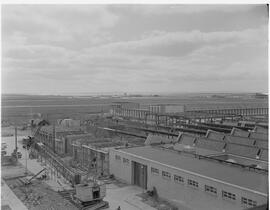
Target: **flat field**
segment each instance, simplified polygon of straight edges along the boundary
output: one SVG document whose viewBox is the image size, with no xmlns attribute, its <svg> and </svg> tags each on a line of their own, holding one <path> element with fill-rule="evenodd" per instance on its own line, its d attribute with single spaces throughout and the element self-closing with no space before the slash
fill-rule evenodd
<svg viewBox="0 0 270 210">
<path fill-rule="evenodd" d="M 256 99 L 250 94 L 223 94 L 219 95 L 211 94 L 179 94 L 177 95 L 169 95 L 141 97 L 131 97 L 89 96 L 80 97 L 78 96 L 62 96 L 20 95 L 2 95 L 2 104 L 1 108 L 2 114 L 2 120 L 7 121 L 12 124 L 14 123 L 18 124 L 27 123 L 33 117 L 42 115 L 45 119 L 54 120 L 60 118 L 71 118 L 82 119 L 94 113 L 108 112 L 111 104 L 115 102 L 122 102 L 127 101 L 140 103 L 142 108 L 146 109 L 149 104 L 178 104 L 185 105 L 186 109 L 207 108 L 213 108 L 217 107 L 224 108 L 251 107 L 264 107 L 268 106 L 268 101 L 264 99 Z"/>
</svg>

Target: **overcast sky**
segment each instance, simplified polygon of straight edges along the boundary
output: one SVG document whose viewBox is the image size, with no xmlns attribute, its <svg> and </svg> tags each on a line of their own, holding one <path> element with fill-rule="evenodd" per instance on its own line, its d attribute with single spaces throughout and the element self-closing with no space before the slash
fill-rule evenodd
<svg viewBox="0 0 270 210">
<path fill-rule="evenodd" d="M 268 45 L 268 10 L 266 5 L 211 5 L 198 6 L 194 5 L 143 5 L 139 6 L 115 5 L 52 5 L 4 5 L 2 9 L 2 93 L 59 94 L 99 92 L 209 92 L 268 92 L 268 57 L 267 53 Z"/>
</svg>

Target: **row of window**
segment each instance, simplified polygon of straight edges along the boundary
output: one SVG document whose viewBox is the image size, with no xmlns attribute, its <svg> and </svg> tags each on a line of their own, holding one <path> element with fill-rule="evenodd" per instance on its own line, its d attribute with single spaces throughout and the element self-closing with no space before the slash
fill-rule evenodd
<svg viewBox="0 0 270 210">
<path fill-rule="evenodd" d="M 198 186 L 198 182 L 190 179 L 188 179 L 188 184 L 189 186 L 193 186 L 197 188 L 198 188 L 199 184 Z"/>
<path fill-rule="evenodd" d="M 121 160 L 121 157 L 119 155 L 115 155 L 115 159 L 117 160 Z"/>
<path fill-rule="evenodd" d="M 167 179 L 171 179 L 171 174 L 169 172 L 163 171 L 162 172 L 162 177 L 166 178 Z"/>
<path fill-rule="evenodd" d="M 125 158 L 123 158 L 123 163 L 128 165 L 129 163 L 129 159 Z"/>
<path fill-rule="evenodd" d="M 250 199 L 248 199 L 244 197 L 242 197 L 241 202 L 243 204 L 247 206 L 252 206 L 253 207 L 257 206 L 257 202 Z"/>
<path fill-rule="evenodd" d="M 252 207 L 257 206 L 257 202 L 247 198 L 243 197 L 241 199 L 241 204 L 246 206 L 248 207 Z M 224 191 L 223 189 L 222 194 L 222 198 L 230 200 L 236 200 L 236 195 L 230 192 Z M 213 187 L 214 186 L 205 185 L 204 188 L 205 192 L 207 192 L 214 195 L 217 195 L 217 188 Z M 197 188 L 199 187 L 199 183 L 197 181 L 189 179 L 187 179 L 187 182 L 188 186 L 193 186 L 191 187 Z M 174 178 L 174 182 L 179 183 L 184 183 L 184 178 L 178 175 L 174 175 L 173 178 Z M 172 174 L 166 171 L 162 171 L 162 176 L 164 179 L 171 180 Z M 152 167 L 151 168 L 151 174 L 155 175 L 159 175 L 159 169 Z M 123 163 L 128 165 L 130 161 L 126 158 L 123 158 Z M 115 159 L 118 161 L 121 161 L 121 157 L 119 155 L 115 155 Z"/>
<path fill-rule="evenodd" d="M 242 197 L 241 200 L 241 204 L 246 206 L 249 207 L 253 207 L 257 205 L 257 202 L 250 199 L 248 199 L 244 197 Z M 230 200 L 236 200 L 236 195 L 230 192 L 224 191 L 223 189 L 222 194 L 222 198 Z M 217 188 L 213 187 L 214 186 L 205 185 L 204 188 L 205 192 L 207 192 L 214 195 L 217 195 Z M 191 187 L 197 188 L 199 187 L 199 183 L 197 181 L 189 179 L 187 179 L 187 182 L 188 186 L 193 186 Z M 174 175 L 174 182 L 179 183 L 184 183 L 184 178 L 178 175 Z M 172 176 L 171 173 L 164 171 L 162 171 L 162 177 L 165 179 L 170 180 Z M 159 175 L 159 169 L 152 167 L 151 168 L 151 173 L 155 175 Z"/>
<path fill-rule="evenodd" d="M 205 185 L 205 191 L 209 193 L 216 194 L 217 194 L 217 189 L 216 188 L 211 186 Z"/>
<path fill-rule="evenodd" d="M 236 195 L 232 193 L 226 191 L 222 191 L 222 197 L 227 199 L 236 200 Z"/>
<path fill-rule="evenodd" d="M 127 165 L 129 165 L 129 159 L 125 158 L 123 158 L 123 163 Z M 121 161 L 121 157 L 119 155 L 115 155 L 115 160 L 120 161 Z"/>
</svg>

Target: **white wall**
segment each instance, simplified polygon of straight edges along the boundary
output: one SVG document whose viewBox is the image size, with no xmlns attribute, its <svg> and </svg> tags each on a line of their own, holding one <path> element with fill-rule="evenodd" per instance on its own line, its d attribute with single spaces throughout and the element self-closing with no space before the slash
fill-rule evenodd
<svg viewBox="0 0 270 210">
<path fill-rule="evenodd" d="M 204 178 L 186 173 L 176 169 L 149 161 L 127 154 L 123 153 L 119 150 L 111 149 L 109 153 L 110 161 L 110 174 L 114 174 L 116 178 L 117 178 L 129 184 L 133 184 L 131 179 L 132 175 L 131 160 L 138 162 L 142 164 L 147 165 L 147 189 L 151 191 L 155 185 L 159 196 L 175 202 L 176 203 L 180 203 L 192 209 L 209 210 L 232 210 L 245 209 L 241 204 L 241 196 L 257 201 L 257 205 L 263 204 L 267 202 L 267 198 L 263 196 L 231 186 L 217 182 Z M 236 200 L 224 200 L 222 197 L 222 190 L 236 194 Z M 217 195 L 213 195 L 205 192 L 205 185 L 208 185 L 217 188 Z M 187 179 L 191 179 L 199 183 L 199 188 L 195 188 L 187 185 Z M 184 184 L 174 182 L 174 174 L 180 176 L 184 177 Z M 171 180 L 164 179 L 162 176 L 162 171 L 166 171 L 171 173 Z M 159 169 L 159 175 L 151 174 L 151 167 Z M 129 159 L 129 165 L 125 165 L 123 162 L 123 157 Z M 121 161 L 115 159 L 115 154 L 121 156 Z M 234 175 L 228 174 L 229 177 Z"/>
<path fill-rule="evenodd" d="M 119 155 L 118 151 L 114 150 L 115 149 L 110 149 L 109 152 L 109 168 L 110 174 L 112 174 L 119 179 L 129 184 L 132 184 L 131 177 L 131 162 L 130 160 L 129 165 L 123 163 L 123 157 L 121 154 L 121 160 L 116 160 L 115 157 L 116 154 Z"/>
</svg>

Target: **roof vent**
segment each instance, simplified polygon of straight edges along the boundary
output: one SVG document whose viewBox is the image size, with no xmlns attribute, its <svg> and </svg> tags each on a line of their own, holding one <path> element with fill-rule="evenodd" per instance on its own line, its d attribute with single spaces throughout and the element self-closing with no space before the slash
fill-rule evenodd
<svg viewBox="0 0 270 210">
<path fill-rule="evenodd" d="M 233 159 L 228 159 L 225 161 L 232 163 L 238 163 Z"/>
<path fill-rule="evenodd" d="M 261 165 L 257 165 L 256 168 L 260 169 L 264 169 L 263 168 Z"/>
</svg>

